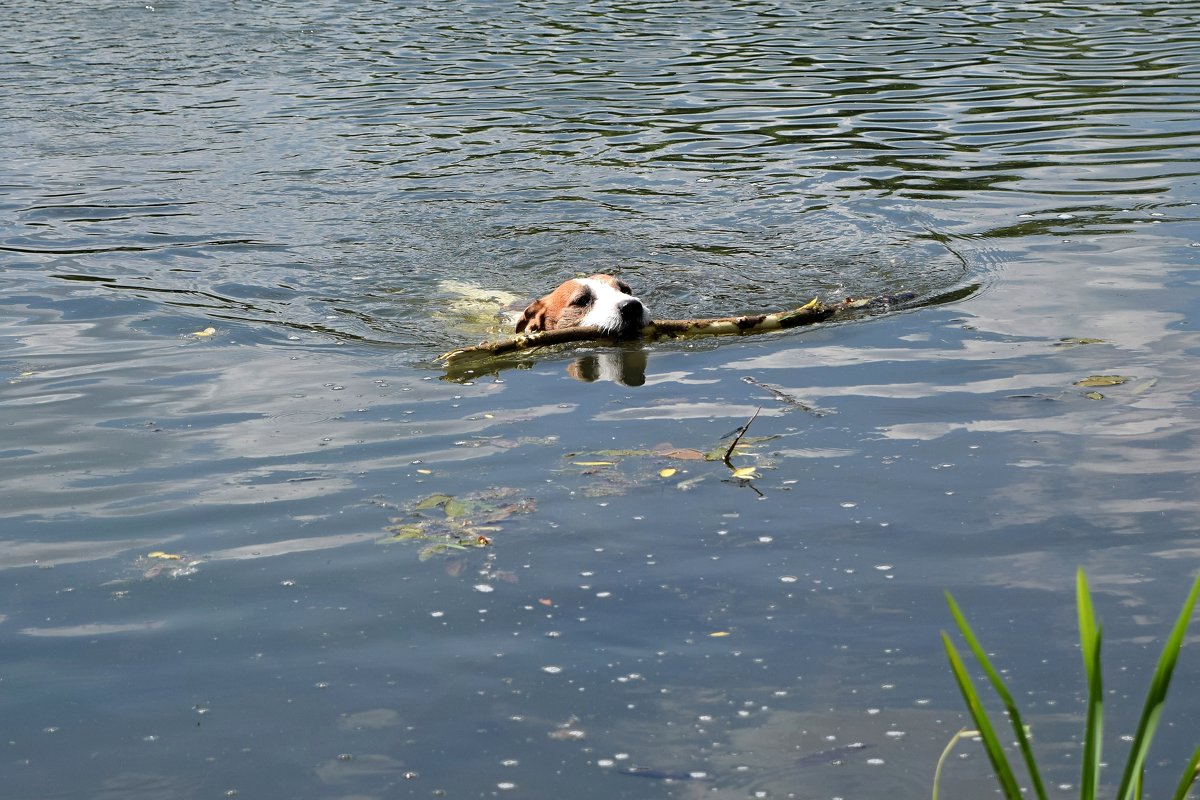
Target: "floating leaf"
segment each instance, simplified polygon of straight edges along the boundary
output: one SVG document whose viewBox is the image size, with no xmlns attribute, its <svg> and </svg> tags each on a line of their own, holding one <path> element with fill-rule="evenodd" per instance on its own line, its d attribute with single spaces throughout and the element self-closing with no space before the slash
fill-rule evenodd
<svg viewBox="0 0 1200 800">
<path fill-rule="evenodd" d="M 428 475 L 432 474 L 432 470 L 422 468 L 417 470 L 418 474 L 427 475 Z"/>
<path fill-rule="evenodd" d="M 731 633 L 728 631 L 717 631 L 707 634 L 713 638 L 717 638 L 728 637 Z"/>
<path fill-rule="evenodd" d="M 1058 340 L 1054 346 L 1065 347 L 1105 343 L 1105 340 L 1097 338 L 1081 337 L 1066 337 Z"/>
<path fill-rule="evenodd" d="M 1130 378 L 1124 376 L 1114 375 L 1093 375 L 1084 379 L 1074 382 L 1074 385 L 1085 387 L 1099 387 L 1120 385 L 1126 383 Z"/>
<path fill-rule="evenodd" d="M 1104 399 L 1104 395 L 1101 393 L 1095 391 L 1091 391 L 1084 394 L 1083 396 L 1089 399 L 1094 400 L 1100 400 Z"/>
<path fill-rule="evenodd" d="M 659 476 L 663 478 L 669 478 L 675 475 L 679 471 L 674 468 L 666 468 L 659 471 Z"/>
<path fill-rule="evenodd" d="M 427 497 L 419 501 L 413 508 L 416 510 L 427 510 L 443 506 L 453 498 L 449 495 L 443 494 L 435 494 Z"/>
<path fill-rule="evenodd" d="M 617 462 L 609 461 L 575 461 L 571 463 L 577 466 L 591 467 L 608 466 L 613 466 Z"/>
<path fill-rule="evenodd" d="M 214 327 L 208 327 L 202 330 L 194 332 L 190 335 L 201 338 L 213 336 L 217 332 Z"/>
<path fill-rule="evenodd" d="M 751 480 L 758 477 L 755 467 L 743 467 L 734 470 L 732 474 L 734 478 L 742 480 Z"/>
<path fill-rule="evenodd" d="M 413 540 L 425 538 L 426 534 L 424 528 L 420 525 L 410 524 L 397 526 L 387 529 L 393 531 L 392 535 L 382 540 L 381 543 Z"/>
<path fill-rule="evenodd" d="M 148 554 L 146 557 L 167 560 L 181 560 L 182 556 L 178 554 L 173 554 L 160 551 L 155 551 Z"/>
</svg>

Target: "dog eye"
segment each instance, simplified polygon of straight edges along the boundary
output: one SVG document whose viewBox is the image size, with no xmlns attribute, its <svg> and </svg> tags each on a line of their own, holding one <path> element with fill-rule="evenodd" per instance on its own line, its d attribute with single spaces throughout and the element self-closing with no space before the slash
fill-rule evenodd
<svg viewBox="0 0 1200 800">
<path fill-rule="evenodd" d="M 591 298 L 590 292 L 581 292 L 572 299 L 570 304 L 573 306 L 585 306 L 590 302 Z"/>
</svg>

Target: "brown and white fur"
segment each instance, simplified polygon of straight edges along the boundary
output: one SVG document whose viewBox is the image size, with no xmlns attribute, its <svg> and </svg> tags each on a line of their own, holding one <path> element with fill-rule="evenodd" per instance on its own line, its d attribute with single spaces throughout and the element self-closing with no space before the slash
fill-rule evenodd
<svg viewBox="0 0 1200 800">
<path fill-rule="evenodd" d="M 584 278 L 567 280 L 549 294 L 532 302 L 524 311 L 515 328 L 516 333 L 545 331 L 574 327 L 595 327 L 607 334 L 622 337 L 636 337 L 652 320 L 640 299 L 633 295 L 631 288 L 623 281 L 608 274 L 595 274 Z"/>
</svg>

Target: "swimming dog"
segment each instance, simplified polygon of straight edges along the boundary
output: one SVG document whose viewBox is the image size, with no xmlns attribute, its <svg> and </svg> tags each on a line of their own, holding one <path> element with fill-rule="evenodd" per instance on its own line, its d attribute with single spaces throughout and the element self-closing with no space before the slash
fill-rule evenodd
<svg viewBox="0 0 1200 800">
<path fill-rule="evenodd" d="M 515 328 L 516 333 L 545 331 L 574 327 L 595 327 L 607 334 L 625 338 L 636 337 L 652 320 L 640 299 L 633 295 L 631 288 L 623 281 L 608 274 L 595 274 L 590 276 L 566 281 L 549 294 L 534 301 L 526 307 Z"/>
</svg>

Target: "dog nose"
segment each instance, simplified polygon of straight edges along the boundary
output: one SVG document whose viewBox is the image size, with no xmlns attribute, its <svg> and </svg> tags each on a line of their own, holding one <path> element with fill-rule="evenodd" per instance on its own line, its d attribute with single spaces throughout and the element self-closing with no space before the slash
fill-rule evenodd
<svg viewBox="0 0 1200 800">
<path fill-rule="evenodd" d="M 618 311 L 622 318 L 626 320 L 640 320 L 643 313 L 643 307 L 640 301 L 636 299 L 631 298 L 623 300 L 618 303 Z"/>
</svg>

